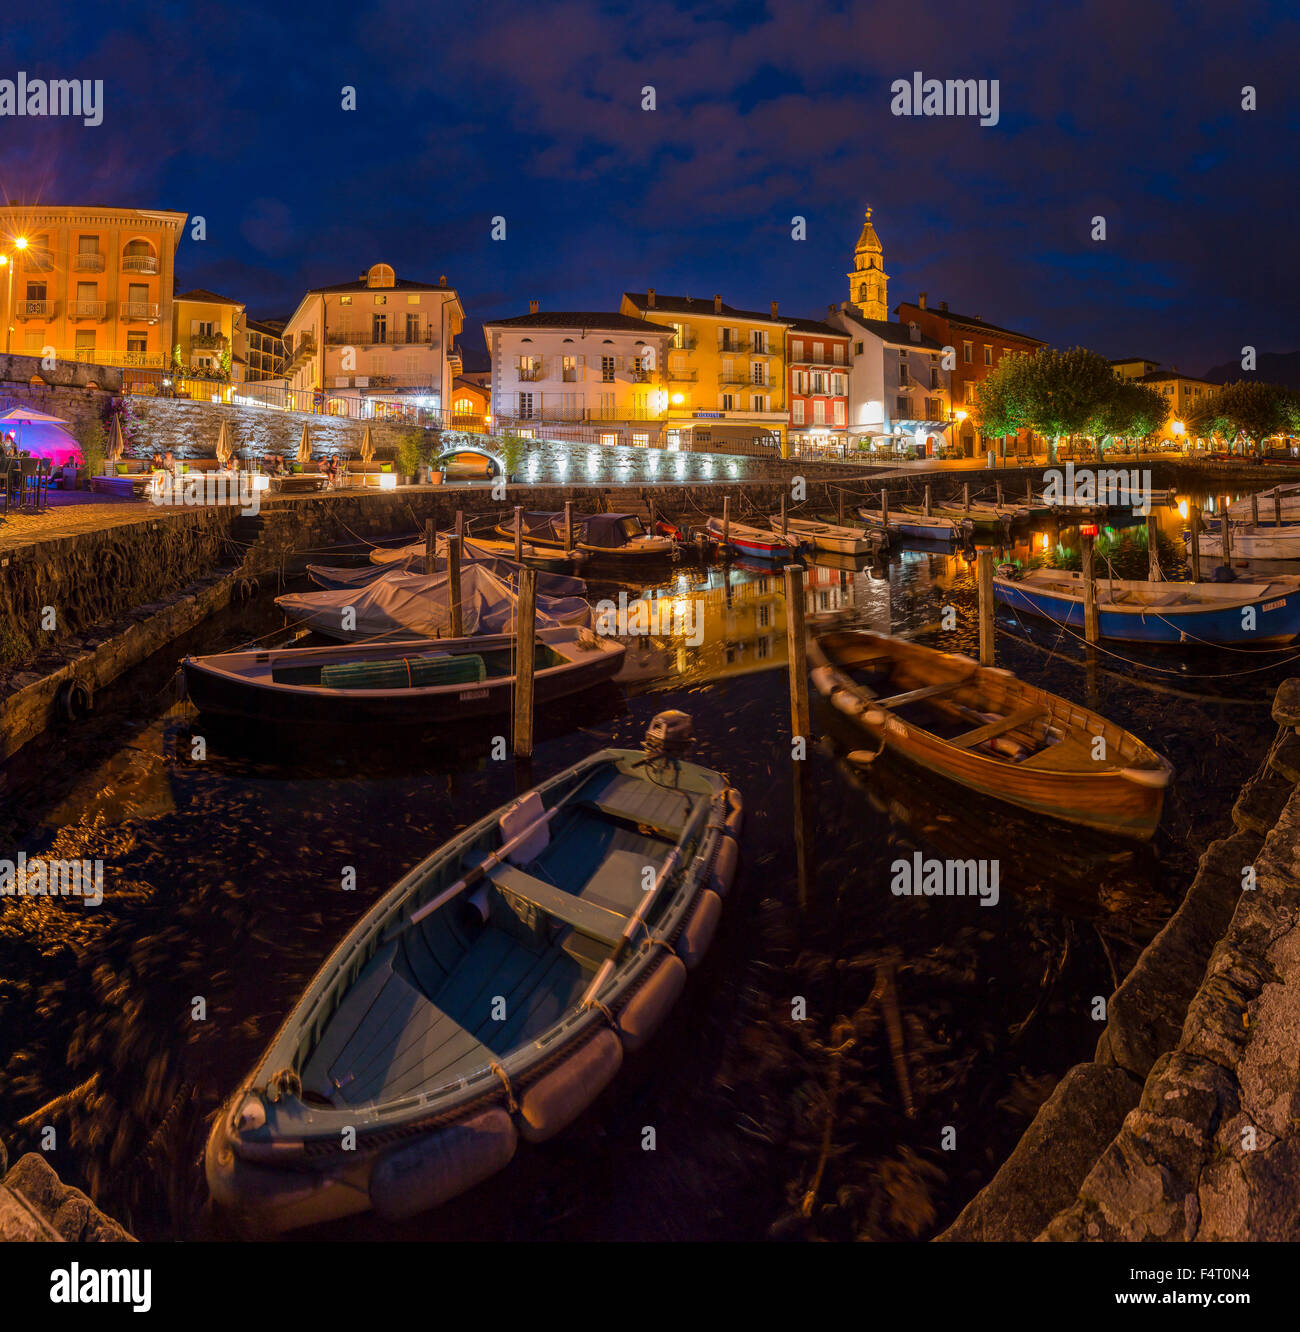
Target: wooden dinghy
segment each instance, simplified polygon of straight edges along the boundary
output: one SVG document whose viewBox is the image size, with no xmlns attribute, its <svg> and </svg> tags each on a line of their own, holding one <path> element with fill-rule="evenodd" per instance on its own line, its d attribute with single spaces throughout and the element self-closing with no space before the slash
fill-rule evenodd
<svg viewBox="0 0 1300 1332">
<path fill-rule="evenodd" d="M 509 713 L 516 680 L 513 635 L 498 634 L 446 640 L 258 650 L 185 658 L 181 663 L 188 695 L 200 712 L 273 723 L 344 727 L 444 723 Z M 534 689 L 537 702 L 574 695 L 611 679 L 623 665 L 625 646 L 584 628 L 564 627 L 537 630 L 534 663 Z"/>
<path fill-rule="evenodd" d="M 1285 521 L 1281 526 L 1267 524 L 1233 525 L 1231 535 L 1233 556 L 1245 559 L 1260 559 L 1286 561 L 1300 560 L 1300 525 L 1288 525 Z M 1221 529 L 1199 532 L 1198 546 L 1201 556 L 1223 557 L 1223 538 Z M 1184 542 L 1190 547 L 1191 533 L 1184 533 Z"/>
<path fill-rule="evenodd" d="M 887 546 L 887 535 L 882 530 L 868 530 L 812 520 L 788 518 L 787 525 L 789 531 L 812 545 L 818 551 L 855 556 L 875 555 Z"/>
<path fill-rule="evenodd" d="M 565 574 L 577 570 L 587 559 L 586 553 L 578 550 L 568 552 L 548 548 L 544 549 L 524 540 L 522 544 L 522 563 L 538 570 L 550 573 Z M 424 568 L 425 548 L 424 540 L 401 547 L 377 547 L 371 550 L 369 560 L 375 564 L 395 564 L 420 572 Z M 464 552 L 471 557 L 504 559 L 514 562 L 515 547 L 512 534 L 509 540 L 478 535 L 464 537 Z M 437 548 L 439 555 L 446 555 L 446 533 L 438 537 Z"/>
<path fill-rule="evenodd" d="M 1150 838 L 1159 820 L 1172 769 L 1168 761 L 1132 735 L 1100 715 L 1017 679 L 1009 672 L 892 637 L 859 629 L 818 634 L 808 646 L 814 686 L 873 743 L 873 750 L 852 752 L 850 760 L 866 764 L 885 746 L 920 766 L 980 793 L 1070 823 L 1143 840 Z M 1104 737 L 1104 757 L 1094 758 L 1096 736 Z"/>
<path fill-rule="evenodd" d="M 909 539 L 950 543 L 961 540 L 967 540 L 973 535 L 974 525 L 968 518 L 956 519 L 934 516 L 927 517 L 922 513 L 898 512 L 891 503 L 887 521 L 889 531 Z M 859 507 L 858 512 L 868 527 L 877 530 L 883 529 L 885 525 L 880 508 L 864 507 Z"/>
<path fill-rule="evenodd" d="M 589 557 L 608 561 L 642 563 L 671 559 L 678 544 L 670 537 L 647 533 L 637 515 L 621 513 L 575 514 L 573 518 L 572 546 Z M 544 550 L 565 550 L 564 512 L 525 512 L 523 521 L 527 542 Z M 513 528 L 502 522 L 495 527 L 496 535 L 513 543 Z"/>
<path fill-rule="evenodd" d="M 1136 580 L 1098 579 L 1096 585 L 1101 636 L 1115 640 L 1167 644 L 1256 645 L 1288 642 L 1300 632 L 1300 578 L 1281 576 L 1265 582 L 1201 583 Z M 994 577 L 994 593 L 997 600 L 1013 609 L 1039 615 L 1082 631 L 1084 627 L 1084 586 L 1081 572 L 1040 567 L 1016 578 Z"/>
<path fill-rule="evenodd" d="M 443 1203 L 507 1165 L 520 1138 L 543 1142 L 571 1123 L 616 1076 L 625 1053 L 638 1049 L 662 1022 L 710 943 L 738 863 L 740 798 L 721 775 L 672 755 L 662 742 L 690 719 L 669 712 L 653 722 L 644 752 L 602 749 L 458 834 L 411 871 L 370 909 L 321 967 L 255 1069 L 220 1111 L 206 1147 L 206 1173 L 213 1200 L 267 1230 L 282 1231 L 371 1209 L 390 1219 L 409 1216 Z"/>
<path fill-rule="evenodd" d="M 728 520 L 726 537 L 729 548 L 742 555 L 756 560 L 768 561 L 792 558 L 801 547 L 801 538 L 793 533 L 786 535 L 776 531 Z M 716 517 L 710 517 L 705 528 L 720 544 L 723 540 L 724 522 Z"/>
<path fill-rule="evenodd" d="M 999 505 L 992 501 L 973 500 L 968 507 L 958 502 L 942 502 L 932 506 L 933 514 L 953 520 L 970 519 L 977 532 L 1004 534 L 1014 524 L 1027 521 L 1031 518 L 1031 509 L 1025 506 Z M 916 506 L 906 506 L 909 512 L 917 511 Z"/>
</svg>

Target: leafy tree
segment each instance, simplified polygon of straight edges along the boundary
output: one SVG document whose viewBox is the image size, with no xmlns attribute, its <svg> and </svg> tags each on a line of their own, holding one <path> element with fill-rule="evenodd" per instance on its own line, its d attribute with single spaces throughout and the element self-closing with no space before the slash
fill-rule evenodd
<svg viewBox="0 0 1300 1332">
<path fill-rule="evenodd" d="M 1202 435 L 1218 435 L 1227 441 L 1231 449 L 1240 436 L 1257 451 L 1264 438 L 1298 428 L 1300 414 L 1295 396 L 1282 386 L 1259 381 L 1242 380 L 1225 386 L 1188 412 L 1187 423 Z"/>
<path fill-rule="evenodd" d="M 107 449 L 106 435 L 103 423 L 99 416 L 95 414 L 80 428 L 79 439 L 83 462 L 89 476 L 97 476 L 102 474 L 105 465 Z"/>
<path fill-rule="evenodd" d="M 1113 437 L 1146 437 L 1160 430 L 1169 413 L 1168 397 L 1153 386 L 1116 378 L 1110 398 L 1101 403 L 1086 432 L 1096 437 L 1098 460 L 1102 458 L 1106 443 Z"/>
<path fill-rule="evenodd" d="M 998 364 L 981 383 L 979 389 L 978 417 L 981 433 L 991 437 L 1003 437 L 1017 434 L 1020 429 L 1030 425 L 1029 408 L 1032 394 L 1031 385 L 1032 378 L 1031 357 L 1021 354 L 1002 357 Z"/>
</svg>

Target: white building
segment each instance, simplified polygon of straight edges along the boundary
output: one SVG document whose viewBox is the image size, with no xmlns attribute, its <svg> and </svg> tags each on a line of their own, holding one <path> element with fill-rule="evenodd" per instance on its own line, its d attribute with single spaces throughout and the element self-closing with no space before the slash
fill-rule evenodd
<svg viewBox="0 0 1300 1332">
<path fill-rule="evenodd" d="M 462 367 L 453 342 L 463 325 L 464 313 L 456 291 L 442 278 L 437 285 L 397 278 L 389 264 L 376 263 L 357 281 L 307 291 L 285 328 L 283 338 L 287 353 L 286 376 L 292 394 L 301 393 L 320 407 L 333 398 L 365 398 L 373 402 L 375 415 L 384 415 L 387 408 L 417 406 L 438 412 L 450 403 L 452 382 Z"/>
<path fill-rule="evenodd" d="M 594 432 L 599 443 L 656 445 L 668 410 L 665 369 L 674 330 L 623 314 L 598 312 L 539 312 L 535 300 L 528 315 L 484 322 L 484 334 L 491 357 L 491 399 L 495 422 L 523 433 L 539 433 L 543 425 L 582 426 Z"/>
<path fill-rule="evenodd" d="M 943 346 L 923 336 L 916 325 L 866 318 L 846 304 L 827 315 L 827 323 L 846 332 L 850 339 L 849 400 L 849 436 L 851 445 L 917 447 L 931 455 L 946 442 L 951 425 L 951 373 L 942 367 Z"/>
</svg>

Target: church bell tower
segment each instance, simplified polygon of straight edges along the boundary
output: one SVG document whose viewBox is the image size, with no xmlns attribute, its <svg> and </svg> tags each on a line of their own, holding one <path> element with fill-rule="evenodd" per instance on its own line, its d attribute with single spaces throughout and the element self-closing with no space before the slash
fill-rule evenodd
<svg viewBox="0 0 1300 1332">
<path fill-rule="evenodd" d="M 853 269 L 848 275 L 850 304 L 863 318 L 888 321 L 887 283 L 888 276 L 883 269 L 883 248 L 871 221 L 872 210 L 868 208 L 865 213 L 865 220 L 855 248 Z"/>
</svg>

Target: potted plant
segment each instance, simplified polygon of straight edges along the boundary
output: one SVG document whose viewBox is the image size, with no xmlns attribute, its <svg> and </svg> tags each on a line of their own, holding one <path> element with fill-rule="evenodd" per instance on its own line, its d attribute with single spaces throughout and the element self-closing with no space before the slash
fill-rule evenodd
<svg viewBox="0 0 1300 1332">
<path fill-rule="evenodd" d="M 398 446 L 397 461 L 399 476 L 412 483 L 417 480 L 422 461 L 422 432 L 408 430 L 401 435 Z"/>
<path fill-rule="evenodd" d="M 498 446 L 503 460 L 507 482 L 513 484 L 516 479 L 516 475 L 528 451 L 527 441 L 518 435 L 509 434 L 502 436 Z"/>
<path fill-rule="evenodd" d="M 93 416 L 83 430 L 80 442 L 84 468 L 88 475 L 95 476 L 103 474 L 106 466 L 106 443 L 104 427 L 100 419 Z"/>
</svg>

